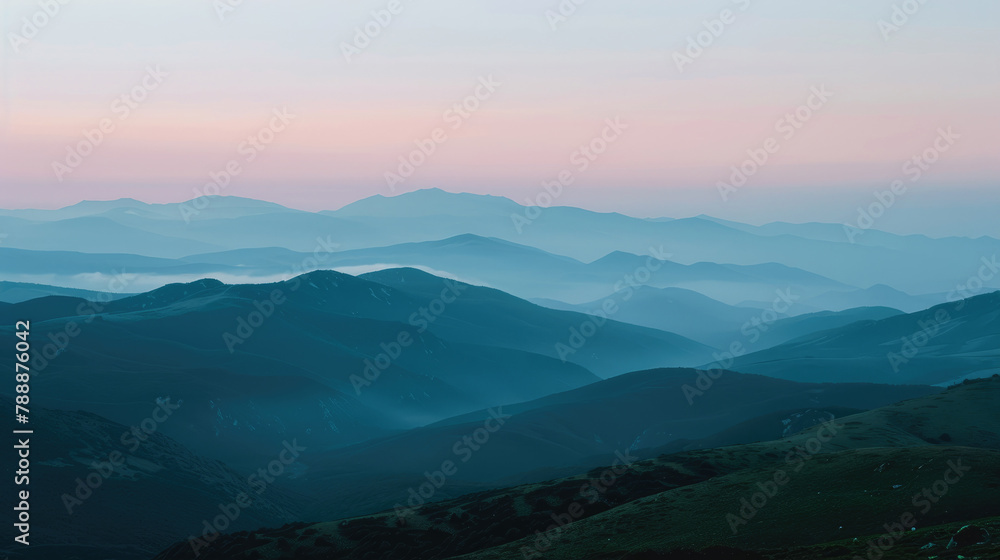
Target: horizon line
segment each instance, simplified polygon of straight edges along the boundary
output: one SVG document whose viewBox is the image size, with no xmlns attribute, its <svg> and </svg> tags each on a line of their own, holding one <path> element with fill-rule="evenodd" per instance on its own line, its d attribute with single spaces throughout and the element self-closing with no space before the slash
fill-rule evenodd
<svg viewBox="0 0 1000 560">
<path fill-rule="evenodd" d="M 682 217 L 667 216 L 641 217 L 617 211 L 601 211 L 579 206 L 553 204 L 549 206 L 525 205 L 503 195 L 475 193 L 464 191 L 455 192 L 438 187 L 426 187 L 390 195 L 378 193 L 360 198 L 334 209 L 308 210 L 264 199 L 234 195 L 211 195 L 207 194 L 180 201 L 166 202 L 150 202 L 134 197 L 124 197 L 108 199 L 82 199 L 75 203 L 55 208 L 0 208 L 3 212 L 58 212 L 89 203 L 109 203 L 129 201 L 149 206 L 179 206 L 191 203 L 196 200 L 206 199 L 225 199 L 250 201 L 270 205 L 291 211 L 313 214 L 321 214 L 325 212 L 338 212 L 356 203 L 371 199 L 393 199 L 422 192 L 431 192 L 435 191 L 455 196 L 465 195 L 480 198 L 493 198 L 502 199 L 521 208 L 570 208 L 603 215 L 618 215 L 642 221 L 703 219 L 722 225 L 729 223 L 759 227 L 776 224 L 803 225 L 817 224 L 824 225 L 844 226 L 844 223 L 817 221 L 792 222 L 780 220 L 757 223 L 721 218 L 703 213 Z M 899 234 L 872 228 L 867 230 L 901 237 L 918 236 L 934 239 L 961 238 L 966 239 L 997 238 L 987 235 L 976 237 L 953 235 L 937 237 L 921 233 Z"/>
</svg>

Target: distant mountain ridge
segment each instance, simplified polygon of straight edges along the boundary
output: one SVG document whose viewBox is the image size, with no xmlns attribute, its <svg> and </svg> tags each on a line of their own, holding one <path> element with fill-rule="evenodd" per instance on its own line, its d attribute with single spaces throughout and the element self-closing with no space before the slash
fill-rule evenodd
<svg viewBox="0 0 1000 560">
<path fill-rule="evenodd" d="M 0 281 L 0 302 L 9 303 L 17 303 L 54 295 L 59 295 L 92 300 L 108 300 L 126 297 L 132 294 L 119 294 L 59 287 L 36 284 Z"/>
<path fill-rule="evenodd" d="M 232 283 L 277 281 L 313 269 L 337 269 L 354 274 L 385 268 L 414 267 L 477 284 L 495 287 L 522 297 L 587 301 L 625 286 L 681 287 L 700 291 L 728 301 L 772 297 L 775 290 L 794 286 L 799 296 L 818 297 L 833 293 L 845 293 L 838 301 L 850 301 L 853 288 L 827 278 L 779 264 L 737 265 L 700 262 L 688 265 L 673 262 L 657 250 L 646 256 L 617 251 L 589 263 L 504 240 L 464 234 L 445 239 L 355 250 L 342 250 L 328 239 L 319 241 L 312 252 L 299 252 L 277 247 L 205 253 L 175 259 L 155 258 L 136 255 L 69 252 L 42 252 L 0 247 L 0 272 L 29 283 L 41 278 L 56 278 L 65 283 L 79 283 L 81 278 L 91 278 L 87 287 L 106 290 L 104 277 L 117 270 L 131 273 L 142 292 L 166 283 L 191 281 L 211 275 Z"/>
<path fill-rule="evenodd" d="M 309 212 L 237 197 L 209 197 L 178 204 L 146 204 L 132 199 L 84 202 L 64 209 L 0 211 L 0 338 L 14 339 L 15 321 L 31 320 L 31 395 L 52 435 L 37 470 L 45 503 L 40 509 L 62 535 L 50 553 L 87 560 L 147 558 L 193 531 L 255 473 L 291 440 L 310 449 L 274 487 L 274 494 L 199 558 L 497 559 L 524 556 L 550 524 L 577 504 L 586 511 L 560 530 L 559 546 L 542 550 L 544 558 L 618 560 L 749 558 L 753 560 L 852 559 L 914 492 L 936 483 L 947 461 L 966 460 L 974 471 L 948 495 L 958 500 L 921 517 L 917 543 L 904 542 L 885 556 L 950 556 L 939 541 L 955 522 L 1000 529 L 1000 518 L 991 521 L 1000 484 L 1000 418 L 994 414 L 1000 367 L 1000 239 L 898 235 L 873 230 L 850 240 L 839 224 L 743 224 L 707 216 L 646 219 L 569 207 L 528 208 L 506 198 L 428 189 L 391 197 L 373 196 L 333 211 Z M 101 514 L 78 522 L 63 516 L 58 497 L 119 446 L 116 437 L 167 402 L 182 404 L 157 426 L 152 447 L 134 452 L 91 503 Z M 776 506 L 743 516 L 740 502 L 789 466 L 789 456 L 805 465 L 772 496 Z M 160 555 L 165 560 L 187 559 L 195 550 L 180 542 Z M 130 531 L 121 549 L 109 548 L 116 530 Z M 141 513 L 143 495 L 168 505 Z M 9 384 L 0 391 L 4 404 L 17 394 Z"/>
<path fill-rule="evenodd" d="M 190 221 L 184 219 L 180 204 L 144 205 L 131 200 L 88 203 L 53 211 L 11 210 L 0 212 L 0 227 L 9 234 L 4 246 L 36 250 L 75 250 L 178 258 L 187 255 L 276 245 L 305 253 L 313 250 L 317 238 L 331 237 L 344 250 L 359 249 L 444 239 L 465 233 L 497 238 L 590 262 L 617 250 L 643 255 L 651 244 L 662 245 L 676 263 L 691 264 L 704 261 L 748 265 L 775 262 L 862 288 L 881 283 L 910 294 L 940 293 L 975 272 L 980 259 L 1000 253 L 1000 240 L 984 237 L 974 239 L 953 237 L 937 239 L 921 236 L 901 236 L 870 230 L 853 244 L 846 236 L 837 237 L 838 224 L 773 224 L 753 226 L 704 217 L 654 220 L 556 206 L 545 209 L 519 233 L 511 216 L 526 213 L 525 207 L 501 197 L 422 190 L 391 197 L 374 196 L 336 210 L 317 213 L 294 210 L 264 202 L 226 197 L 213 197 L 183 204 L 200 208 Z"/>
</svg>

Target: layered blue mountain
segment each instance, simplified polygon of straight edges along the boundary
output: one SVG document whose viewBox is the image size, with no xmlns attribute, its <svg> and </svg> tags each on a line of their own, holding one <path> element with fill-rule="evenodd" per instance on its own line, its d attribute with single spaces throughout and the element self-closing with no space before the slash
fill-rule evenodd
<svg viewBox="0 0 1000 560">
<path fill-rule="evenodd" d="M 267 203 L 231 197 L 209 197 L 174 205 L 148 205 L 129 200 L 85 203 L 55 211 L 5 210 L 0 217 L 0 229 L 8 233 L 4 246 L 23 249 L 135 254 L 176 258 L 202 253 L 276 246 L 302 252 L 314 252 L 318 239 L 328 239 L 342 250 L 391 246 L 407 242 L 435 241 L 465 234 L 501 239 L 590 263 L 616 250 L 645 256 L 653 246 L 671 254 L 670 260 L 683 264 L 706 262 L 748 265 L 775 263 L 807 271 L 859 290 L 882 284 L 913 295 L 948 293 L 977 273 L 985 263 L 993 266 L 989 285 L 1000 288 L 995 257 L 1000 251 L 1000 241 L 990 238 L 932 238 L 916 235 L 900 236 L 869 229 L 849 236 L 840 224 L 769 224 L 757 227 L 704 217 L 677 219 L 643 219 L 566 207 L 530 209 L 500 197 L 449 193 L 431 188 L 393 197 L 374 196 L 332 212 L 302 212 Z M 857 302 L 850 305 L 885 305 L 900 307 L 891 302 Z M 518 216 L 535 216 L 525 224 Z"/>
<path fill-rule="evenodd" d="M 656 288 L 649 286 L 640 286 L 584 304 L 572 305 L 554 300 L 535 300 L 538 304 L 553 308 L 593 313 L 601 309 L 606 301 L 614 301 L 618 310 L 615 314 L 616 319 L 634 324 L 677 333 L 714 347 L 727 348 L 732 342 L 745 340 L 759 350 L 811 333 L 864 320 L 874 320 L 901 314 L 899 310 L 883 307 L 869 307 L 799 314 L 801 305 L 796 300 L 785 304 L 780 297 L 773 298 L 781 304 L 782 313 L 774 311 L 774 300 L 759 307 L 728 305 L 691 290 L 679 288 Z M 793 292 L 790 298 L 799 296 Z"/>
<path fill-rule="evenodd" d="M 292 432 L 321 447 L 343 445 L 488 406 L 527 400 L 578 387 L 634 369 L 700 363 L 710 357 L 712 349 L 675 334 L 609 320 L 597 327 L 589 315 L 547 309 L 497 291 L 449 281 L 414 270 L 394 270 L 363 279 L 333 272 L 314 272 L 279 284 L 230 286 L 211 280 L 168 287 L 110 302 L 95 302 L 58 295 L 0 307 L 3 325 L 30 317 L 35 342 L 33 395 L 52 406 L 96 412 L 123 423 L 143 417 L 150 402 L 167 396 L 189 403 L 165 432 L 196 451 L 245 465 Z"/>
<path fill-rule="evenodd" d="M 59 295 L 95 301 L 108 301 L 125 297 L 132 294 L 120 294 L 60 287 L 40 284 L 0 281 L 0 302 L 7 303 L 18 303 L 47 296 Z"/>
<path fill-rule="evenodd" d="M 790 293 L 796 303 L 787 313 L 794 315 L 829 309 L 836 310 L 870 305 L 883 300 L 907 311 L 916 311 L 944 300 L 944 294 L 916 297 L 889 288 L 862 290 L 798 269 L 778 264 L 736 265 L 701 262 L 685 265 L 669 260 L 669 255 L 655 248 L 649 256 L 616 251 L 589 263 L 503 240 L 467 234 L 442 240 L 342 251 L 328 239 L 317 240 L 315 249 L 307 253 L 280 248 L 244 249 L 195 255 L 177 259 L 147 257 L 139 255 L 45 251 L 0 248 L 0 270 L 8 278 L 35 283 L 44 282 L 100 291 L 127 290 L 134 292 L 151 290 L 170 283 L 192 281 L 209 276 L 233 283 L 278 281 L 316 269 L 334 269 L 353 274 L 403 266 L 411 267 L 481 285 L 494 287 L 524 298 L 580 303 L 603 297 L 625 302 L 632 291 L 645 287 L 673 287 L 695 291 L 727 303 L 755 307 L 770 307 L 777 292 Z"/>
<path fill-rule="evenodd" d="M 915 313 L 898 315 L 878 320 L 865 320 L 835 328 L 808 334 L 777 346 L 735 358 L 731 366 L 741 372 L 756 373 L 786 379 L 832 382 L 851 382 L 877 379 L 882 382 L 934 384 L 945 385 L 969 378 L 986 377 L 1000 372 L 1000 291 L 943 304 Z"/>
</svg>

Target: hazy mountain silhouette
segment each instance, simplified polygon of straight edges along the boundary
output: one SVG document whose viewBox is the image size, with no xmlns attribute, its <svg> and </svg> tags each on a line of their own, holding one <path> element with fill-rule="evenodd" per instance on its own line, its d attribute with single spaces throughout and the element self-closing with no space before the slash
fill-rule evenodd
<svg viewBox="0 0 1000 560">
<path fill-rule="evenodd" d="M 806 335 L 778 346 L 736 358 L 732 367 L 743 372 L 756 373 L 787 379 L 832 382 L 875 380 L 892 383 L 946 384 L 967 377 L 985 377 L 997 372 L 1000 341 L 1000 291 L 940 305 L 915 313 L 894 316 L 874 321 L 868 320 Z"/>
<path fill-rule="evenodd" d="M 752 339 L 754 349 L 763 349 L 814 332 L 848 324 L 856 321 L 880 319 L 903 313 L 897 310 L 883 307 L 863 307 L 836 312 L 828 311 L 800 315 L 793 313 L 795 306 L 789 307 L 787 314 L 763 314 L 761 308 L 731 306 L 707 297 L 697 292 L 680 288 L 657 288 L 644 286 L 585 304 L 573 305 L 553 300 L 535 300 L 541 305 L 558 309 L 592 312 L 601 309 L 604 301 L 613 300 L 620 310 L 613 317 L 622 321 L 676 333 L 718 348 L 726 348 L 734 341 Z"/>
<path fill-rule="evenodd" d="M 0 228 L 11 233 L 4 243 L 9 247 L 38 250 L 69 250 L 174 257 L 233 249 L 276 246 L 299 251 L 313 251 L 316 238 L 331 238 L 345 250 L 438 240 L 465 234 L 502 239 L 590 262 L 616 251 L 645 254 L 651 245 L 663 247 L 677 263 L 715 262 L 742 265 L 777 263 L 814 273 L 851 286 L 864 287 L 882 283 L 910 294 L 937 293 L 951 289 L 978 269 L 982 259 L 1000 253 L 1000 241 L 989 237 L 936 239 L 918 235 L 902 236 L 869 230 L 851 239 L 839 224 L 775 224 L 751 226 L 705 217 L 651 220 L 565 207 L 548 207 L 526 225 L 516 218 L 535 213 L 505 198 L 426 189 L 391 197 L 374 196 L 336 211 L 316 213 L 293 210 L 268 203 L 228 197 L 214 197 L 172 205 L 144 205 L 131 200 L 84 204 L 56 211 L 10 210 L 0 215 Z"/>
<path fill-rule="evenodd" d="M 280 284 L 232 286 L 209 280 L 169 287 L 95 306 L 82 299 L 53 296 L 1 307 L 6 325 L 31 316 L 34 336 L 50 349 L 32 387 L 40 399 L 57 407 L 89 410 L 124 423 L 144 412 L 144 402 L 169 393 L 190 403 L 180 415 L 188 419 L 164 429 L 194 450 L 241 465 L 256 460 L 256 453 L 291 433 L 309 433 L 303 438 L 319 448 L 343 445 L 488 406 L 523 401 L 585 385 L 599 379 L 584 364 L 607 376 L 625 372 L 630 366 L 695 364 L 709 356 L 711 349 L 671 333 L 609 321 L 574 350 L 571 332 L 590 319 L 583 314 L 550 310 L 494 290 L 454 283 L 413 270 L 379 272 L 380 283 L 333 272 L 314 272 Z M 458 291 L 440 312 L 434 302 L 452 287 Z M 561 360 L 561 344 L 570 352 Z M 270 303 L 277 290 L 281 303 Z"/>
<path fill-rule="evenodd" d="M 818 297 L 833 290 L 845 294 L 840 301 L 849 300 L 853 292 L 851 287 L 820 276 L 774 263 L 744 266 L 703 263 L 685 265 L 617 251 L 589 264 L 503 240 L 467 234 L 441 240 L 364 249 L 329 252 L 324 248 L 317 259 L 314 249 L 307 253 L 281 248 L 243 249 L 201 254 L 175 259 L 154 258 L 137 255 L 0 249 L 0 269 L 10 277 L 31 281 L 42 278 L 82 287 L 105 287 L 109 282 L 104 278 L 116 270 L 139 276 L 134 282 L 150 289 L 180 280 L 191 281 L 207 276 L 220 276 L 235 282 L 283 279 L 297 273 L 308 272 L 305 267 L 324 269 L 338 268 L 351 273 L 404 266 L 417 267 L 480 285 L 488 285 L 525 298 L 546 298 L 585 301 L 606 295 L 614 289 L 642 286 L 682 286 L 734 301 L 752 298 L 773 298 L 775 290 L 794 286 L 799 297 Z M 78 286 L 83 280 L 88 286 Z"/>
<path fill-rule="evenodd" d="M 57 536 L 42 553 L 93 560 L 106 557 L 188 559 L 195 553 L 184 540 L 237 494 L 291 439 L 308 450 L 258 505 L 199 558 L 543 558 L 629 560 L 670 558 L 851 559 L 861 556 L 919 491 L 936 485 L 953 460 L 973 468 L 884 557 L 990 557 L 967 535 L 959 551 L 945 546 L 960 531 L 999 531 L 1000 416 L 993 413 L 1000 381 L 1000 300 L 1000 240 L 845 231 L 841 224 L 744 224 L 706 216 L 645 219 L 568 207 L 528 208 L 506 198 L 426 189 L 391 197 L 373 196 L 336 210 L 311 212 L 238 197 L 209 197 L 178 204 L 147 204 L 136 200 L 90 201 L 59 210 L 0 210 L 0 337 L 15 341 L 15 321 L 31 320 L 31 405 L 43 449 L 32 456 L 39 524 Z M 147 444 L 122 452 L 129 458 L 70 518 L 62 499 L 126 442 L 119 438 L 167 403 L 178 403 Z M 790 479 L 768 490 L 778 470 Z M 579 507 L 566 527 L 549 529 Z M 8 407 L 15 385 L 0 390 Z"/>
<path fill-rule="evenodd" d="M 804 303 L 810 306 L 833 311 L 840 311 L 855 307 L 887 307 L 896 308 L 909 313 L 916 312 L 937 304 L 942 303 L 947 299 L 947 294 L 939 294 L 914 296 L 884 285 L 876 285 L 863 290 L 843 291 L 833 291 L 817 296 L 805 299 Z"/>
<path fill-rule="evenodd" d="M 97 301 L 106 301 L 126 297 L 132 294 L 119 294 L 67 288 L 36 284 L 0 281 L 0 302 L 9 303 L 17 303 L 48 296 L 58 295 Z"/>
</svg>

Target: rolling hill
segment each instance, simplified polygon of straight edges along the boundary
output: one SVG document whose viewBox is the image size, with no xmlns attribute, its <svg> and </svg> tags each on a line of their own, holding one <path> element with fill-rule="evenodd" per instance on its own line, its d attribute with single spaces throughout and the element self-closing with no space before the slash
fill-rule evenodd
<svg viewBox="0 0 1000 560">
<path fill-rule="evenodd" d="M 288 522 L 297 518 L 296 504 L 300 499 L 282 488 L 280 483 L 262 485 L 260 477 L 251 472 L 238 472 L 219 462 L 198 455 L 158 431 L 132 432 L 158 409 L 164 425 L 181 421 L 167 413 L 183 410 L 189 403 L 174 401 L 161 408 L 155 401 L 147 403 L 145 417 L 135 418 L 134 424 L 122 425 L 93 414 L 33 407 L 32 425 L 35 432 L 30 438 L 30 510 L 34 529 L 31 549 L 18 544 L 4 544 L 2 549 L 7 559 L 68 558 L 83 560 L 102 560 L 112 555 L 115 559 L 145 560 L 181 536 L 196 532 L 206 518 L 219 514 L 219 504 L 229 504 L 242 493 L 252 497 L 251 507 L 243 508 L 231 523 L 232 530 L 246 530 Z M 284 447 L 280 444 L 268 450 L 268 462 L 278 456 Z M 13 400 L 0 398 L 5 408 L 14 409 Z M 286 476 L 294 475 L 296 464 L 290 462 Z M 114 512 L 115 523 L 108 524 L 109 512 Z"/>
<path fill-rule="evenodd" d="M 409 559 L 440 558 L 495 559 L 520 557 L 574 560 L 625 558 L 745 558 L 785 560 L 823 557 L 843 560 L 867 553 L 870 542 L 899 526 L 889 558 L 910 558 L 920 547 L 941 551 L 965 524 L 994 529 L 1000 524 L 994 504 L 1000 495 L 1000 420 L 990 412 L 1000 394 L 1000 375 L 880 409 L 839 419 L 781 440 L 675 454 L 642 461 L 628 457 L 573 477 L 485 492 L 453 500 L 328 523 L 291 525 L 283 528 L 229 536 L 204 558 L 267 558 L 278 551 L 299 558 L 366 558 Z M 955 433 L 979 428 L 979 436 L 951 442 L 924 438 L 926 431 L 949 425 Z M 976 545 L 974 540 L 947 555 L 996 553 L 996 545 Z M 191 559 L 190 549 L 179 543 L 157 556 L 157 560 Z M 993 419 L 980 427 L 983 414 Z M 921 438 L 915 446 L 909 438 Z"/>
<path fill-rule="evenodd" d="M 711 350 L 677 335 L 609 321 L 563 362 L 558 344 L 589 317 L 579 314 L 546 309 L 494 290 L 461 285 L 412 270 L 381 272 L 385 281 L 406 279 L 406 289 L 333 272 L 315 272 L 278 284 L 233 286 L 210 280 L 167 287 L 103 304 L 57 295 L 0 307 L 6 325 L 30 316 L 35 341 L 33 392 L 53 407 L 91 411 L 123 423 L 131 421 L 155 398 L 171 395 L 191 403 L 179 414 L 186 420 L 165 427 L 167 433 L 195 451 L 242 467 L 259 459 L 259 452 L 292 435 L 326 450 L 487 407 L 530 400 L 590 384 L 600 378 L 579 363 L 592 365 L 604 375 L 614 375 L 635 364 L 644 367 L 697 362 Z"/>
<path fill-rule="evenodd" d="M 660 370 L 632 373 L 532 401 L 469 413 L 423 427 L 313 456 L 310 472 L 296 482 L 299 492 L 318 497 L 308 511 L 314 517 L 328 518 L 356 515 L 392 506 L 425 480 L 421 472 L 459 454 L 462 466 L 437 493 L 437 500 L 504 483 L 533 482 L 601 465 L 620 450 L 648 457 L 666 445 L 682 450 L 706 447 L 719 440 L 732 444 L 767 440 L 790 430 L 861 410 L 867 410 L 907 398 L 937 393 L 939 389 L 916 386 L 885 386 L 865 384 L 801 384 L 727 371 L 701 399 L 689 405 L 683 387 L 699 375 L 695 370 Z M 490 434 L 487 443 L 456 452 L 454 447 L 467 436 L 480 432 L 485 424 L 496 428 L 498 415 L 504 419 L 500 428 Z"/>
<path fill-rule="evenodd" d="M 915 313 L 859 322 L 811 334 L 771 348 L 736 358 L 732 367 L 740 371 L 803 381 L 845 382 L 863 380 L 894 383 L 947 384 L 966 377 L 983 377 L 997 372 L 1000 341 L 1000 291 L 937 306 Z"/>
<path fill-rule="evenodd" d="M 553 310 L 536 305 L 498 290 L 459 283 L 463 291 L 461 296 L 443 306 L 443 311 L 432 320 L 426 318 L 430 330 L 452 340 L 467 342 L 489 341 L 494 345 L 520 349 L 580 364 L 603 378 L 635 370 L 666 365 L 691 365 L 698 362 L 696 358 L 712 354 L 709 347 L 672 333 L 621 323 L 613 315 L 609 318 L 576 312 Z M 415 269 L 405 268 L 386 270 L 365 274 L 360 278 L 415 295 L 424 302 L 440 299 L 445 280 Z M 384 317 L 402 321 L 408 316 L 396 306 L 381 309 L 395 313 Z"/>
<path fill-rule="evenodd" d="M 573 305 L 553 300 L 535 300 L 538 304 L 553 308 L 586 312 L 594 312 L 601 309 L 607 300 L 615 302 L 617 311 L 613 317 L 621 321 L 675 333 L 717 348 L 726 348 L 735 340 L 745 340 L 756 349 L 764 349 L 802 336 L 864 320 L 878 320 L 903 313 L 895 309 L 879 307 L 846 309 L 838 312 L 829 311 L 800 314 L 799 304 L 787 305 L 780 301 L 782 313 L 776 312 L 773 300 L 766 308 L 731 306 L 705 296 L 697 292 L 680 288 L 657 288 L 642 286 L 634 289 L 626 288 L 621 292 L 586 304 Z"/>
</svg>

